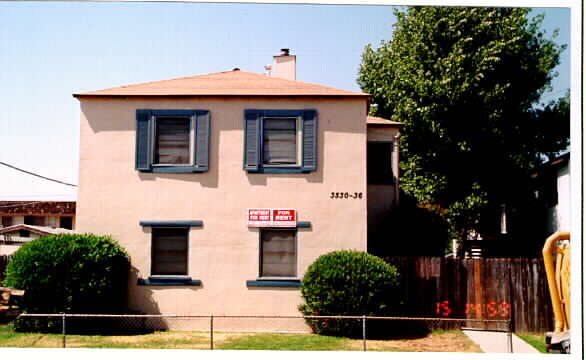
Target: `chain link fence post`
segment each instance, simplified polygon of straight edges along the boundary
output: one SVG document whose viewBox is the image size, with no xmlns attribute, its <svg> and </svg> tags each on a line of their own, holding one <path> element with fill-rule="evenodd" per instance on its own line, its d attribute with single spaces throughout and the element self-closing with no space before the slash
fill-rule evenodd
<svg viewBox="0 0 586 360">
<path fill-rule="evenodd" d="M 210 350 L 212 350 L 214 349 L 213 332 L 213 322 L 214 318 L 213 314 L 211 314 L 210 319 Z"/>
<path fill-rule="evenodd" d="M 63 338 L 62 345 L 63 348 L 66 348 L 66 315 L 64 312 L 62 315 L 62 334 Z"/>
<path fill-rule="evenodd" d="M 363 315 L 362 318 L 362 328 L 363 346 L 363 351 L 367 352 L 366 337 L 366 315 Z"/>
</svg>

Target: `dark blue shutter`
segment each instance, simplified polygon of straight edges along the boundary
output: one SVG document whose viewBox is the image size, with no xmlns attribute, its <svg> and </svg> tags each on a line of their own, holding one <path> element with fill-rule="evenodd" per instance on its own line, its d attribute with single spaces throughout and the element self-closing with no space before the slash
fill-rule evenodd
<svg viewBox="0 0 586 360">
<path fill-rule="evenodd" d="M 202 111 L 198 110 L 196 113 L 196 135 L 195 158 L 195 164 L 199 171 L 207 171 L 209 164 L 209 153 L 210 131 L 210 115 L 209 111 Z"/>
<path fill-rule="evenodd" d="M 151 140 L 151 111 L 149 110 L 138 109 L 136 112 L 136 145 L 135 168 L 140 171 L 151 171 L 151 148 L 150 144 Z"/>
<path fill-rule="evenodd" d="M 244 142 L 245 146 L 244 153 L 244 169 L 248 171 L 254 172 L 259 170 L 260 156 L 260 114 L 258 111 L 250 110 L 245 110 L 245 137 Z"/>
<path fill-rule="evenodd" d="M 308 172 L 317 170 L 317 119 L 317 112 L 314 110 L 303 110 L 303 149 L 302 170 Z"/>
</svg>

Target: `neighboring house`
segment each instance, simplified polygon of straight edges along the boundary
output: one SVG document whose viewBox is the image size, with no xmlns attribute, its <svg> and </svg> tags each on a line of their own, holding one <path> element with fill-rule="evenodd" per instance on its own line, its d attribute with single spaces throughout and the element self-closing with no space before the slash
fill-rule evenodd
<svg viewBox="0 0 586 360">
<path fill-rule="evenodd" d="M 23 224 L 19 224 L 1 228 L 0 229 L 0 256 L 5 255 L 10 255 L 18 249 L 23 244 L 32 240 L 48 235 L 67 233 L 72 233 L 72 230 L 60 228 L 54 228 L 43 226 L 38 226 Z"/>
<path fill-rule="evenodd" d="M 339 249 L 366 250 L 371 213 L 379 218 L 398 201 L 397 124 L 383 119 L 370 118 L 367 126 L 368 94 L 337 89 L 295 80 L 295 58 L 285 50 L 275 58 L 269 74 L 265 75 L 238 70 L 159 81 L 75 94 L 81 106 L 80 144 L 80 168 L 76 231 L 111 235 L 130 253 L 132 270 L 129 285 L 129 308 L 136 311 L 167 314 L 300 315 L 296 307 L 303 302 L 298 287 L 306 269 L 320 255 Z M 224 320 L 222 327 L 240 330 L 308 330 L 300 319 L 237 320 Z M 368 172 L 374 186 L 367 185 L 367 140 L 370 165 L 380 161 L 384 169 Z"/>
<path fill-rule="evenodd" d="M 553 233 L 559 231 L 569 232 L 571 230 L 570 221 L 571 212 L 570 179 L 570 151 L 549 162 L 541 166 L 539 170 L 534 176 L 539 185 L 539 189 L 536 194 L 537 198 L 541 200 L 545 207 L 546 217 L 546 226 L 545 230 L 548 236 Z"/>
<path fill-rule="evenodd" d="M 469 232 L 469 239 L 464 244 L 464 255 L 472 257 L 540 256 L 546 238 L 556 231 L 570 232 L 571 199 L 570 194 L 570 153 L 568 152 L 540 166 L 531 176 L 531 186 L 535 196 L 531 204 L 520 210 L 516 209 L 511 209 L 504 204 L 501 206 L 498 225 L 495 221 L 495 226 L 499 230 L 498 234 L 483 236 L 474 232 Z"/>
<path fill-rule="evenodd" d="M 72 201 L 0 201 L 0 219 L 1 217 L 0 229 L 11 226 L 21 224 L 40 226 L 52 228 L 56 228 L 75 229 L 76 202 Z"/>
</svg>

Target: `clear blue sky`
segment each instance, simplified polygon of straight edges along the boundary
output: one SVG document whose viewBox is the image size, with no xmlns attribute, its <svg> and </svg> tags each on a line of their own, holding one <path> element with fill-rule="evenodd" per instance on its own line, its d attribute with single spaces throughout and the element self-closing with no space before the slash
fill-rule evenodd
<svg viewBox="0 0 586 360">
<path fill-rule="evenodd" d="M 383 40 L 391 40 L 394 18 L 391 6 L 286 5 L 251 4 L 145 3 L 72 3 L 0 2 L 0 146 L 0 161 L 65 181 L 77 183 L 79 151 L 79 104 L 72 93 L 140 82 L 229 70 L 235 67 L 260 73 L 280 48 L 288 46 L 297 57 L 297 78 L 301 80 L 352 90 L 360 90 L 355 81 L 363 47 L 369 43 L 376 46 Z M 0 200 L 25 199 L 75 199 L 75 189 L 33 178 L 0 166 Z M 555 27 L 560 29 L 559 43 L 569 43 L 570 9 L 537 9 L 546 13 L 544 27 L 550 35 Z M 543 97 L 547 101 L 561 96 L 570 85 L 569 50 L 565 51 L 552 94 Z"/>
</svg>

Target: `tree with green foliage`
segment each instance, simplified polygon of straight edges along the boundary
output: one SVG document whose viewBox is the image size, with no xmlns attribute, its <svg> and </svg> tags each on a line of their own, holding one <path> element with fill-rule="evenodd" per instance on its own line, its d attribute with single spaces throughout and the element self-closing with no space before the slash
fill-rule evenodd
<svg viewBox="0 0 586 360">
<path fill-rule="evenodd" d="M 556 75 L 553 71 L 565 46 L 558 45 L 541 30 L 543 15 L 528 19 L 529 9 L 508 8 L 414 7 L 394 11 L 397 19 L 391 40 L 382 42 L 377 50 L 368 45 L 363 54 L 358 80 L 362 90 L 372 95 L 372 114 L 404 123 L 401 133 L 401 190 L 416 201 L 420 207 L 429 209 L 445 220 L 452 237 L 462 239 L 473 229 L 482 233 L 497 233 L 499 210 L 504 203 L 510 209 L 526 206 L 532 194 L 528 185 L 529 175 L 545 158 L 558 153 L 569 145 L 569 113 L 562 112 L 569 102 L 563 100 L 537 111 L 535 106 Z"/>
<path fill-rule="evenodd" d="M 23 245 L 12 255 L 6 270 L 5 286 L 26 290 L 20 306 L 24 312 L 51 314 L 59 313 L 104 314 L 121 313 L 125 312 L 129 266 L 128 254 L 119 244 L 109 237 L 89 234 L 61 234 L 41 237 Z M 16 326 L 22 330 L 59 331 L 61 326 L 59 322 L 48 321 L 46 318 L 29 320 L 23 318 Z"/>
</svg>

